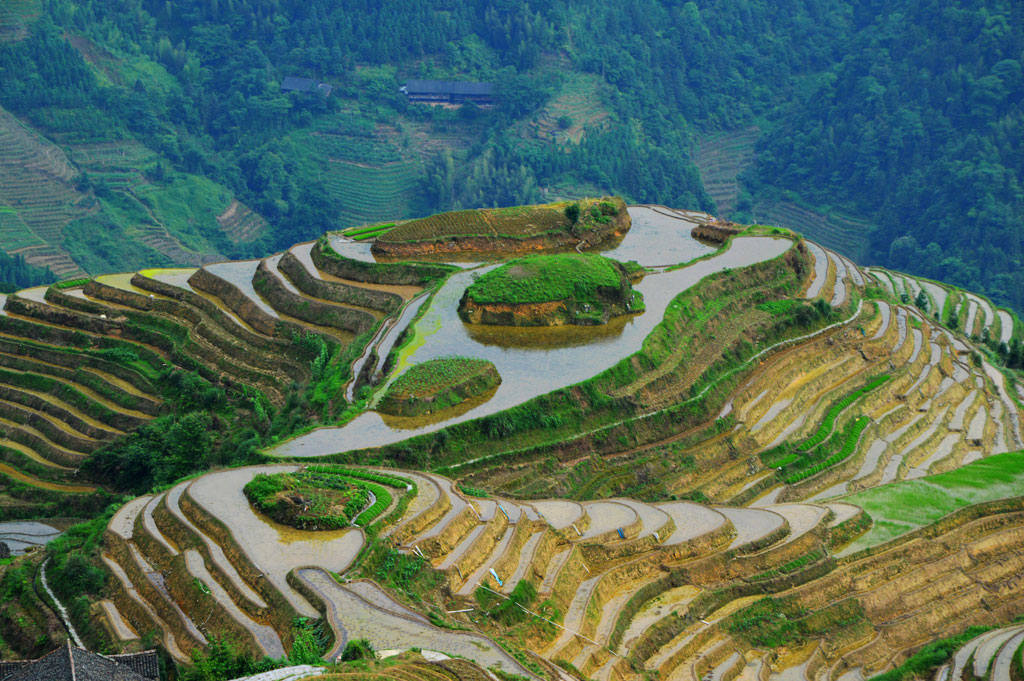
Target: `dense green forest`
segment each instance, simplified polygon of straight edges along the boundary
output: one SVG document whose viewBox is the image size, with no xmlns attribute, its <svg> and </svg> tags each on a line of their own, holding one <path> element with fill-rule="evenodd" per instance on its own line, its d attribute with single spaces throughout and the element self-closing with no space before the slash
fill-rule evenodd
<svg viewBox="0 0 1024 681">
<path fill-rule="evenodd" d="M 1024 102 L 1024 5 L 1013 0 L 951 3 L 937 0 L 913 0 L 892 11 L 890 3 L 864 2 L 855 4 L 855 32 L 848 37 L 842 60 L 815 78 L 802 96 L 783 108 L 760 150 L 756 181 L 775 187 L 798 189 L 806 199 L 823 204 L 841 202 L 874 219 L 878 227 L 871 235 L 872 261 L 986 292 L 998 301 L 1024 306 Z"/>
<path fill-rule="evenodd" d="M 53 279 L 52 273 L 45 270 L 28 265 L 23 256 L 16 254 L 12 256 L 0 250 L 0 293 L 8 293 L 21 288 L 50 283 Z"/>
<path fill-rule="evenodd" d="M 517 204 L 594 192 L 620 193 L 633 200 L 715 210 L 690 153 L 701 136 L 754 124 L 763 129 L 755 166 L 744 175 L 746 198 L 736 216 L 750 219 L 750 204 L 788 192 L 813 207 L 840 208 L 870 221 L 870 260 L 968 286 L 1024 310 L 1021 100 L 1024 9 L 1012 0 L 801 2 L 633 0 L 618 2 L 474 0 L 417 0 L 383 5 L 363 0 L 18 0 L 25 30 L 0 42 L 0 105 L 69 151 L 82 173 L 75 188 L 90 211 L 65 226 L 63 248 L 87 271 L 173 262 L 173 252 L 140 243 L 136 235 L 155 225 L 166 228 L 187 251 L 236 257 L 260 254 L 347 224 L 420 215 L 453 208 Z M 408 78 L 487 79 L 499 87 L 497 107 L 451 110 L 408 104 L 397 88 Z M 137 164 L 145 186 L 135 188 L 77 161 L 97 144 L 129 139 L 152 153 Z M 212 219 L 235 197 L 271 223 L 239 239 Z M 281 92 L 280 83 L 288 75 L 316 77 L 335 87 L 328 97 Z M 120 239 L 131 248 L 110 249 Z"/>
</svg>

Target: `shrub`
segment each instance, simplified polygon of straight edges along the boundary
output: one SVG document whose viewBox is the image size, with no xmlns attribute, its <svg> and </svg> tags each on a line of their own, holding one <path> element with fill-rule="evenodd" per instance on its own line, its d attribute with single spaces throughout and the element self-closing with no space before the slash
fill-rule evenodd
<svg viewBox="0 0 1024 681">
<path fill-rule="evenodd" d="M 376 654 L 370 642 L 366 639 L 355 639 L 347 642 L 341 656 L 342 661 L 349 661 L 367 659 L 376 659 Z"/>
<path fill-rule="evenodd" d="M 578 221 L 581 213 L 580 205 L 577 203 L 572 203 L 564 209 L 565 216 L 569 221 L 570 223 L 575 225 Z"/>
</svg>

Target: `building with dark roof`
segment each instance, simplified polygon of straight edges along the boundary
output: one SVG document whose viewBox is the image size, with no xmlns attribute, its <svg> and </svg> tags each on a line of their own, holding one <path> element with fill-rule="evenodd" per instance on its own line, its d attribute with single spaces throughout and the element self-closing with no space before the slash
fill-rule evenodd
<svg viewBox="0 0 1024 681">
<path fill-rule="evenodd" d="M 66 645 L 36 660 L 10 661 L 0 661 L 0 681 L 159 681 L 160 676 L 158 658 L 155 650 L 132 654 L 103 656 L 71 645 L 69 640 Z"/>
<path fill-rule="evenodd" d="M 399 90 L 406 94 L 410 102 L 433 104 L 449 104 L 460 105 L 467 102 L 473 102 L 479 105 L 489 105 L 493 103 L 494 89 L 491 83 L 481 82 L 439 81 L 431 80 L 411 80 Z"/>
<path fill-rule="evenodd" d="M 281 84 L 281 90 L 287 92 L 318 93 L 329 96 L 333 88 L 330 84 L 319 82 L 313 79 L 289 76 L 284 78 Z"/>
</svg>

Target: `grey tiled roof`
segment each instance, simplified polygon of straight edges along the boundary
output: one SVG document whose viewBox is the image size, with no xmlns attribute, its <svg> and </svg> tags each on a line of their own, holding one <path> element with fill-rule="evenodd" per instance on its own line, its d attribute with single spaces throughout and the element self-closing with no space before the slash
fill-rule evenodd
<svg viewBox="0 0 1024 681">
<path fill-rule="evenodd" d="M 69 643 L 37 660 L 31 661 L 0 662 L 0 681 L 153 681 L 159 679 L 158 659 L 155 651 L 126 655 L 116 655 L 107 657 L 74 647 Z"/>
</svg>

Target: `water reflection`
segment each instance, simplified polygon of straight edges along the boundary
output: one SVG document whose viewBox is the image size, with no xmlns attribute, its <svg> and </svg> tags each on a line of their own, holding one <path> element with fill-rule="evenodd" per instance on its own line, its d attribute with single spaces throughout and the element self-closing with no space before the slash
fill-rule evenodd
<svg viewBox="0 0 1024 681">
<path fill-rule="evenodd" d="M 718 248 L 692 238 L 690 232 L 699 221 L 674 214 L 667 209 L 645 206 L 633 206 L 628 209 L 632 224 L 631 228 L 620 242 L 610 249 L 603 251 L 603 255 L 622 261 L 635 261 L 647 267 L 659 267 L 684 263 L 713 252 Z"/>
<path fill-rule="evenodd" d="M 618 338 L 637 315 L 624 315 L 612 319 L 607 324 L 594 326 L 565 325 L 546 327 L 516 327 L 470 324 L 465 324 L 467 334 L 476 343 L 486 346 L 494 346 L 512 349 L 545 349 L 578 347 L 604 341 L 613 341 Z"/>
<path fill-rule="evenodd" d="M 661 320 L 672 298 L 714 272 L 743 267 L 779 256 L 793 243 L 787 239 L 763 237 L 735 238 L 728 250 L 680 269 L 650 274 L 634 287 L 644 295 L 647 312 L 624 319 L 620 332 L 610 334 L 598 326 L 572 330 L 587 342 L 568 345 L 544 345 L 540 335 L 536 345 L 485 344 L 479 341 L 457 315 L 458 300 L 472 279 L 472 272 L 461 272 L 454 275 L 442 286 L 425 314 L 413 327 L 417 337 L 403 351 L 396 375 L 410 365 L 453 354 L 484 358 L 493 362 L 501 375 L 502 382 L 493 398 L 483 405 L 442 423 L 431 424 L 414 431 L 393 429 L 375 412 L 365 412 L 343 427 L 319 429 L 276 447 L 271 453 L 280 456 L 318 456 L 357 448 L 378 446 L 505 409 L 532 398 L 591 377 L 640 349 L 644 340 Z"/>
</svg>

